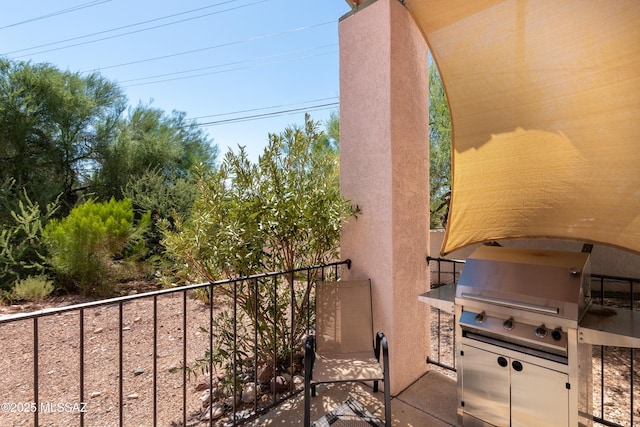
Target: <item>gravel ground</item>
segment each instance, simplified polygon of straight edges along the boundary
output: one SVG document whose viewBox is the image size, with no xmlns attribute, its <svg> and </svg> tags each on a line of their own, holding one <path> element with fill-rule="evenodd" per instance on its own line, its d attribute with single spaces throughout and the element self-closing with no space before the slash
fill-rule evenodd
<svg viewBox="0 0 640 427">
<path fill-rule="evenodd" d="M 44 426 L 80 425 L 80 410 L 84 413 L 85 426 L 118 426 L 120 421 L 118 380 L 120 371 L 119 342 L 119 309 L 117 305 L 87 309 L 84 313 L 84 397 L 80 398 L 80 345 L 79 312 L 73 311 L 38 319 L 39 425 Z M 183 426 L 183 393 L 186 393 L 187 425 L 197 425 L 202 408 L 199 398 L 202 392 L 194 389 L 203 376 L 188 379 L 186 389 L 183 389 L 183 341 L 183 294 L 172 294 L 158 297 L 157 370 L 157 408 L 158 426 Z M 148 426 L 153 424 L 153 298 L 128 302 L 123 305 L 122 339 L 123 343 L 122 371 L 124 379 L 122 388 L 124 426 Z M 29 426 L 34 424 L 33 404 L 34 396 L 34 323 L 32 319 L 0 325 L 1 358 L 0 373 L 0 426 Z M 187 303 L 186 351 L 188 364 L 197 358 L 203 357 L 208 346 L 208 335 L 199 328 L 208 326 L 209 307 L 189 296 Z M 0 316 L 42 308 L 38 306 L 0 307 Z M 62 306 L 80 302 L 76 297 L 52 299 L 46 306 Z"/>
</svg>

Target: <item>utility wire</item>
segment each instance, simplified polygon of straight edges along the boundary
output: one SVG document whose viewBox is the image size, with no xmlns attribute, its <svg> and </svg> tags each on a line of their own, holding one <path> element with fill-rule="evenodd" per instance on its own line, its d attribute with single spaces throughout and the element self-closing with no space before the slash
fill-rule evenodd
<svg viewBox="0 0 640 427">
<path fill-rule="evenodd" d="M 5 53 L 5 55 L 27 51 L 72 41 L 95 36 L 112 32 L 134 27 L 166 19 L 191 13 L 237 1 L 239 0 L 229 0 L 223 2 L 199 8 L 160 17 L 148 20 L 126 25 L 110 29 L 75 37 L 57 41 L 21 49 Z"/>
<path fill-rule="evenodd" d="M 333 103 L 329 103 L 316 105 L 307 107 L 303 107 L 294 109 L 282 110 L 268 113 L 244 116 L 242 117 L 232 118 L 206 122 L 196 123 L 196 125 L 201 127 L 222 125 L 269 118 L 296 113 L 302 111 L 319 111 L 333 108 L 339 105 L 338 101 Z"/>
<path fill-rule="evenodd" d="M 271 65 L 286 63 L 337 53 L 337 51 L 332 51 L 328 52 L 320 53 L 309 55 L 305 55 L 287 59 L 277 60 L 239 67 L 231 68 L 223 70 L 189 75 L 189 76 L 176 77 L 157 80 L 147 82 L 135 83 L 121 86 L 124 88 L 149 85 L 174 81 L 183 80 L 220 74 L 241 71 L 249 69 L 259 68 Z"/>
<path fill-rule="evenodd" d="M 275 37 L 293 33 L 336 23 L 333 21 L 329 21 L 323 23 L 305 26 L 291 29 L 279 32 L 252 37 L 238 41 L 234 41 L 186 51 L 138 60 L 114 65 L 102 67 L 91 70 L 83 71 L 82 73 L 98 72 L 103 70 L 122 67 L 136 64 L 149 62 L 180 56 L 226 47 L 243 44 L 259 40 L 263 40 Z"/>
<path fill-rule="evenodd" d="M 17 59 L 66 49 L 121 37 L 177 24 L 186 22 L 205 17 L 245 8 L 251 6 L 261 3 L 267 2 L 269 0 L 261 0 L 254 2 L 213 12 L 163 24 L 127 32 L 114 35 L 68 45 L 56 48 L 48 49 L 28 54 L 21 55 L 14 57 Z M 20 52 L 22 51 L 35 49 L 41 46 L 3 53 L 3 55 L 7 55 Z M 46 46 L 65 42 L 64 40 L 43 45 L 42 46 Z M 67 40 L 73 40 L 91 36 L 81 36 Z M 239 0 L 230 0 L 217 5 L 237 1 Z M 110 32 L 116 30 L 108 30 L 104 32 Z M 135 26 L 140 24 L 133 24 L 130 26 Z M 157 20 L 163 19 L 165 18 L 157 18 Z"/>
<path fill-rule="evenodd" d="M 105 3 L 112 1 L 110 0 L 93 0 L 86 3 L 57 11 L 53 12 L 33 18 L 0 27 L 0 30 L 17 26 L 32 22 L 49 18 L 65 14 L 87 8 L 99 5 Z"/>
<path fill-rule="evenodd" d="M 268 107 L 263 107 L 241 110 L 236 111 L 232 112 L 220 113 L 210 115 L 200 116 L 192 118 L 192 120 L 196 120 L 205 118 L 218 117 L 252 112 L 266 110 L 270 110 L 276 108 L 281 108 L 307 104 L 315 102 L 322 102 L 330 100 L 337 99 L 337 97 L 329 97 L 325 98 L 316 99 L 302 102 L 287 104 L 276 105 Z"/>
<path fill-rule="evenodd" d="M 258 57 L 251 59 L 243 60 L 203 67 L 196 68 L 168 73 L 154 75 L 123 80 L 120 80 L 119 83 L 128 83 L 140 81 L 173 76 L 212 69 L 249 63 L 255 61 L 279 57 L 295 53 L 299 53 L 322 49 L 325 48 L 339 46 L 336 44 L 330 44 L 313 48 L 303 49 L 278 53 L 270 55 Z M 190 78 L 188 76 L 183 78 Z"/>
</svg>

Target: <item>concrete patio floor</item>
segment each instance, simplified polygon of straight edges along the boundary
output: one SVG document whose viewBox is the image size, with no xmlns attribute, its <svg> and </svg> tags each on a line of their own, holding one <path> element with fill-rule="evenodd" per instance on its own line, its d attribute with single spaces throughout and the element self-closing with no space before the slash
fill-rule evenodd
<svg viewBox="0 0 640 427">
<path fill-rule="evenodd" d="M 392 398 L 391 406 L 393 426 L 430 427 L 439 427 L 456 426 L 456 385 L 455 381 L 435 371 L 430 371 L 397 396 Z M 311 417 L 312 421 L 316 420 L 346 400 L 351 396 L 360 402 L 371 412 L 380 418 L 384 420 L 383 403 L 383 392 L 373 393 L 371 387 L 360 383 L 344 383 L 317 387 L 317 397 L 312 398 Z M 253 427 L 264 426 L 303 426 L 303 394 L 301 393 L 295 397 L 285 402 L 268 413 L 248 424 Z"/>
</svg>

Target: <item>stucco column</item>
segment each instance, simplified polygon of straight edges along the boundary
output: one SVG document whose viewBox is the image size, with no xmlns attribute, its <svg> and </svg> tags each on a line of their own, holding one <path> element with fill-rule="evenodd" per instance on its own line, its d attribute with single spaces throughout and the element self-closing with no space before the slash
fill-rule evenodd
<svg viewBox="0 0 640 427">
<path fill-rule="evenodd" d="M 391 392 L 396 395 L 427 370 L 426 362 L 429 330 L 426 306 L 416 300 L 419 294 L 429 289 L 427 258 L 429 244 L 428 139 L 428 52 L 426 43 L 406 8 L 396 0 L 378 0 L 368 2 L 343 17 L 339 25 L 340 54 L 341 190 L 343 195 L 361 208 L 361 215 L 344 227 L 341 239 L 341 258 L 351 258 L 353 264 L 349 276 L 355 278 L 372 278 L 375 329 L 384 331 L 388 338 L 390 349 Z"/>
</svg>

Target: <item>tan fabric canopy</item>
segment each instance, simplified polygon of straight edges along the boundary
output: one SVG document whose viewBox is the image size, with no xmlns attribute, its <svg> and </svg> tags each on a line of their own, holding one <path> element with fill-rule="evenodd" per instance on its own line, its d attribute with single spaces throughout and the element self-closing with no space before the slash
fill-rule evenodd
<svg viewBox="0 0 640 427">
<path fill-rule="evenodd" d="M 555 238 L 605 244 L 640 252 L 640 0 L 587 0 L 573 1 L 535 0 L 405 0 L 406 5 L 424 34 L 440 71 L 449 101 L 453 128 L 453 190 L 447 231 L 442 250 L 443 254 L 474 243 L 507 238 L 536 237 Z"/>
</svg>

